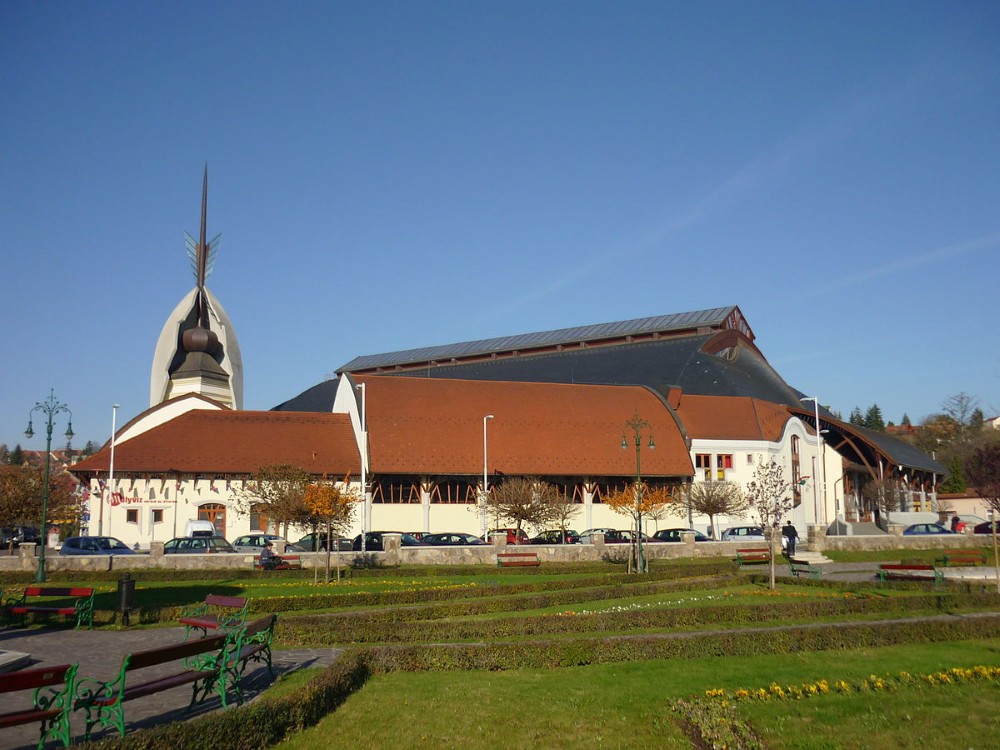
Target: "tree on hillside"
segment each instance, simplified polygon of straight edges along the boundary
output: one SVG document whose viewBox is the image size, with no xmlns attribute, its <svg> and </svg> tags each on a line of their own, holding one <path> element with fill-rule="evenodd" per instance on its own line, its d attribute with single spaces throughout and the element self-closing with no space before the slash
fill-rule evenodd
<svg viewBox="0 0 1000 750">
<path fill-rule="evenodd" d="M 750 509 L 759 521 L 767 537 L 770 556 L 770 564 L 769 589 L 775 590 L 775 547 L 780 553 L 781 524 L 793 508 L 793 498 L 791 492 L 791 483 L 785 479 L 783 468 L 772 459 L 766 462 L 761 461 L 757 464 L 753 476 L 746 489 L 746 498 Z"/>
<path fill-rule="evenodd" d="M 978 408 L 977 399 L 964 392 L 960 392 L 947 398 L 942 405 L 942 412 L 960 426 L 966 427 L 971 424 L 973 414 Z"/>
<path fill-rule="evenodd" d="M 735 483 L 723 481 L 704 482 L 696 481 L 678 490 L 672 503 L 668 507 L 677 515 L 688 518 L 692 514 L 708 516 L 710 524 L 712 538 L 718 539 L 718 525 L 715 518 L 722 515 L 742 515 L 748 508 L 747 499 L 741 486 Z"/>
<path fill-rule="evenodd" d="M 302 468 L 291 465 L 267 465 L 259 468 L 244 484 L 243 488 L 235 492 L 236 505 L 239 511 L 248 515 L 254 512 L 264 512 L 270 520 L 286 527 L 283 533 L 287 535 L 288 526 L 292 524 L 309 525 L 312 516 L 305 502 L 305 490 L 311 479 L 310 475 Z"/>
<path fill-rule="evenodd" d="M 1000 519 L 1000 441 L 993 440 L 975 450 L 966 465 L 966 471 L 969 479 L 977 489 L 979 495 L 987 504 L 991 511 L 995 565 L 1000 566 L 1000 558 L 997 558 L 997 526 Z M 997 570 L 997 593 L 1000 594 L 1000 568 Z"/>
<path fill-rule="evenodd" d="M 977 489 L 979 495 L 994 513 L 996 518 L 1000 521 L 1000 442 L 994 441 L 976 449 L 965 465 L 966 476 L 973 487 Z"/>
<path fill-rule="evenodd" d="M 954 455 L 949 462 L 948 467 L 948 474 L 946 478 L 939 488 L 942 493 L 963 493 L 968 487 L 965 475 L 963 462 L 958 455 Z"/>
<path fill-rule="evenodd" d="M 0 526 L 28 525 L 37 526 L 41 519 L 44 490 L 44 473 L 40 467 L 22 466 L 0 466 Z M 73 491 L 74 487 L 72 479 L 66 474 L 55 473 L 50 476 L 47 515 L 49 521 L 71 525 L 78 524 L 81 510 L 81 506 Z"/>
<path fill-rule="evenodd" d="M 346 477 L 341 487 L 324 479 L 320 481 L 307 484 L 304 493 L 304 503 L 310 514 L 324 527 L 327 541 L 334 538 L 334 534 L 340 535 L 350 527 L 357 505 L 362 498 L 354 491 L 350 489 Z M 334 545 L 326 543 L 326 554 L 325 583 L 330 581 L 331 549 Z M 337 582 L 341 579 L 339 545 L 337 545 Z"/>
<path fill-rule="evenodd" d="M 884 432 L 885 428 L 885 424 L 881 410 L 877 404 L 873 404 L 867 411 L 864 417 L 864 426 L 871 430 L 879 432 Z"/>
<path fill-rule="evenodd" d="M 498 521 L 509 523 L 519 531 L 527 524 L 539 529 L 558 521 L 563 511 L 562 506 L 566 504 L 564 496 L 554 486 L 535 477 L 506 477 L 500 484 L 496 484 L 487 499 L 487 509 Z"/>
</svg>

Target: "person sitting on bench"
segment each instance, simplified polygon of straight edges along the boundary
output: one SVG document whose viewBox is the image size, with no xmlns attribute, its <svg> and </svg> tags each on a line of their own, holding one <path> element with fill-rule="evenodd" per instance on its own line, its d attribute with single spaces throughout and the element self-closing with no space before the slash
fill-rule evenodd
<svg viewBox="0 0 1000 750">
<path fill-rule="evenodd" d="M 264 548 L 260 553 L 259 560 L 261 568 L 265 570 L 274 570 L 282 560 L 280 556 L 276 555 L 273 550 L 273 545 L 271 541 L 267 541 Z"/>
</svg>

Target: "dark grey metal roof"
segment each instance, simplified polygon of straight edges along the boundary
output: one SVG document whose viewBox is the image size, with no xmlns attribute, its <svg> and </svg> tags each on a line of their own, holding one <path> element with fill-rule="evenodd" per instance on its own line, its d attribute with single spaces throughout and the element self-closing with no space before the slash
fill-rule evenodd
<svg viewBox="0 0 1000 750">
<path fill-rule="evenodd" d="M 696 311 L 533 333 L 361 356 L 340 367 L 337 373 L 362 371 L 376 368 L 457 359 L 498 352 L 519 351 L 583 342 L 597 341 L 653 333 L 721 326 L 737 308 L 729 306 Z"/>
</svg>

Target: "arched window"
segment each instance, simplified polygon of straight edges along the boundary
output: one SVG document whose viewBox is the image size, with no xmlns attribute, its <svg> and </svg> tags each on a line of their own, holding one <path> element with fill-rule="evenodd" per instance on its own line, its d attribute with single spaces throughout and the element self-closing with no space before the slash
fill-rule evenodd
<svg viewBox="0 0 1000 750">
<path fill-rule="evenodd" d="M 198 507 L 198 520 L 207 520 L 211 522 L 215 528 L 217 535 L 224 537 L 226 525 L 226 506 L 218 503 L 207 503 Z"/>
</svg>

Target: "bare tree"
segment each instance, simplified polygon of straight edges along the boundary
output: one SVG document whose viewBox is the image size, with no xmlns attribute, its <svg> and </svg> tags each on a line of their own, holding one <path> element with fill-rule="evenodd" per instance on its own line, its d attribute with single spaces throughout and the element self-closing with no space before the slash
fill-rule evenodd
<svg viewBox="0 0 1000 750">
<path fill-rule="evenodd" d="M 862 495 L 877 507 L 885 519 L 886 526 L 888 527 L 891 512 L 899 510 L 905 497 L 905 491 L 899 479 L 891 477 L 885 477 L 881 479 L 870 480 L 862 487 Z"/>
<path fill-rule="evenodd" d="M 502 483 L 494 486 L 493 492 L 487 497 L 487 507 L 496 518 L 512 524 L 520 531 L 526 523 L 539 529 L 556 522 L 563 516 L 565 499 L 554 486 L 535 477 L 510 477 L 504 479 Z"/>
<path fill-rule="evenodd" d="M 793 498 L 790 492 L 792 484 L 784 478 L 784 469 L 772 459 L 767 462 L 761 461 L 757 464 L 753 476 L 746 489 L 746 497 L 749 508 L 755 514 L 766 534 L 770 556 L 770 564 L 769 589 L 775 590 L 775 550 L 776 544 L 780 552 L 780 526 L 782 521 L 793 508 Z"/>
<path fill-rule="evenodd" d="M 684 516 L 695 514 L 708 516 L 714 540 L 719 538 L 715 518 L 720 515 L 741 515 L 748 509 L 748 501 L 741 487 L 735 483 L 723 481 L 713 481 L 711 482 L 694 482 L 679 490 L 674 502 L 668 506 L 675 515 Z"/>
</svg>

